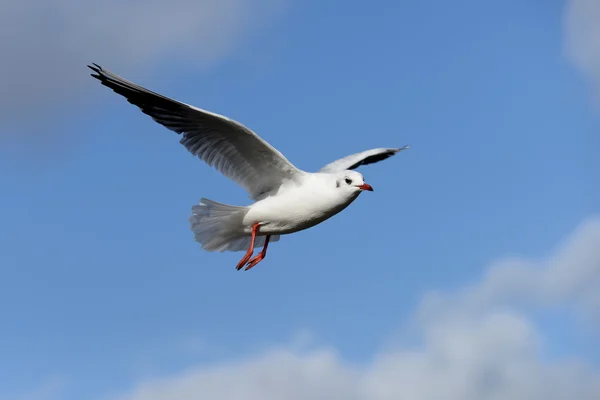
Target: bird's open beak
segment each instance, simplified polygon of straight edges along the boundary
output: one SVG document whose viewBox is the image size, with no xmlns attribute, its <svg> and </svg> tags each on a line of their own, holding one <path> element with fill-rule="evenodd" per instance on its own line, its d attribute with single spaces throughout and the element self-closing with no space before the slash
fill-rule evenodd
<svg viewBox="0 0 600 400">
<path fill-rule="evenodd" d="M 362 190 L 373 191 L 373 190 L 372 186 L 366 183 L 361 184 L 363 185 L 358 185 L 356 186 Z"/>
</svg>

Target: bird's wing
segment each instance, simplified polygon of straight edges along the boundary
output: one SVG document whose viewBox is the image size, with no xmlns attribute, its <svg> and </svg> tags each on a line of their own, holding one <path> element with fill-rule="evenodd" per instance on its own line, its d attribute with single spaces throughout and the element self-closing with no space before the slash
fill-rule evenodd
<svg viewBox="0 0 600 400">
<path fill-rule="evenodd" d="M 297 179 L 303 172 L 290 163 L 282 154 L 252 131 L 234 120 L 166 97 L 126 80 L 115 74 L 95 64 L 89 67 L 97 74 L 90 74 L 103 84 L 124 97 L 131 103 L 138 107 L 158 123 L 175 132 L 182 135 L 180 142 L 189 151 L 243 187 L 254 200 L 266 194 L 277 190 L 284 181 Z"/>
<path fill-rule="evenodd" d="M 409 148 L 409 146 L 405 146 L 401 148 L 382 148 L 372 149 L 350 155 L 335 161 L 321 168 L 320 172 L 336 172 L 354 169 L 362 165 L 370 164 L 381 161 L 390 157 L 403 150 Z"/>
</svg>

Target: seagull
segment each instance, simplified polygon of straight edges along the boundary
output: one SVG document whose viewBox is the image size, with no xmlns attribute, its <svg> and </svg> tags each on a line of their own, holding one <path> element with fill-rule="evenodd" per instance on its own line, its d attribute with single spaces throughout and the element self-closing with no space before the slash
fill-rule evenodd
<svg viewBox="0 0 600 400">
<path fill-rule="evenodd" d="M 181 135 L 180 143 L 190 152 L 244 188 L 254 202 L 248 206 L 229 205 L 203 198 L 191 208 L 192 214 L 189 220 L 196 241 L 207 251 L 247 251 L 236 266 L 236 270 L 250 270 L 265 258 L 269 243 L 278 241 L 281 235 L 291 234 L 314 226 L 336 215 L 347 207 L 364 191 L 374 190 L 355 169 L 360 166 L 382 161 L 409 147 L 371 149 L 344 157 L 326 165 L 314 173 L 304 171 L 296 167 L 280 152 L 247 127 L 225 116 L 210 112 L 172 99 L 156 93 L 123 78 L 96 64 L 87 65 L 93 71 L 92 76 L 134 105 L 164 127 Z M 255 247 L 262 247 L 261 251 L 253 258 Z"/>
</svg>

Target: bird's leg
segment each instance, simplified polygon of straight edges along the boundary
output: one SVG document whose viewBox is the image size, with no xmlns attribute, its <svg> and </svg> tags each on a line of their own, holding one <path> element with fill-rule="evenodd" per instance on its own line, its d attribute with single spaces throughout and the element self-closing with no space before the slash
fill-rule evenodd
<svg viewBox="0 0 600 400">
<path fill-rule="evenodd" d="M 250 258 L 252 255 L 254 251 L 254 245 L 256 234 L 260 225 L 257 221 L 252 227 L 251 232 L 251 240 L 250 245 L 245 255 L 236 266 L 236 269 L 239 270 L 243 267 Z"/>
<path fill-rule="evenodd" d="M 265 258 L 269 241 L 270 237 L 270 235 L 266 235 L 265 243 L 261 252 L 256 256 L 248 261 L 247 267 L 245 269 L 246 271 L 258 264 L 261 261 Z"/>
</svg>

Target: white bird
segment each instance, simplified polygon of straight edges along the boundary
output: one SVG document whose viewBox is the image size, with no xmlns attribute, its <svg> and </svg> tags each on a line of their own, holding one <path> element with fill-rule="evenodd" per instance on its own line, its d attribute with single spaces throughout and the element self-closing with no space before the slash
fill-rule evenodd
<svg viewBox="0 0 600 400">
<path fill-rule="evenodd" d="M 208 251 L 247 251 L 236 267 L 237 271 L 245 266 L 247 271 L 265 258 L 269 242 L 278 241 L 281 235 L 297 232 L 314 226 L 337 214 L 353 202 L 363 190 L 373 191 L 372 187 L 364 181 L 363 175 L 353 170 L 359 166 L 381 161 L 409 147 L 372 149 L 344 157 L 325 166 L 319 172 L 311 173 L 298 169 L 279 152 L 247 127 L 231 119 L 166 97 L 126 80 L 96 64 L 89 66 L 96 74 L 90 74 L 115 92 L 123 96 L 160 124 L 182 136 L 180 142 L 187 150 L 243 187 L 255 202 L 248 206 L 231 206 L 203 198 L 197 205 L 192 206 L 191 229 L 202 248 Z M 255 247 L 262 247 L 262 251 L 251 259 Z"/>
</svg>

